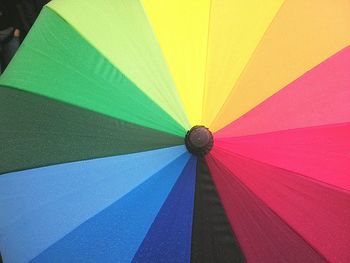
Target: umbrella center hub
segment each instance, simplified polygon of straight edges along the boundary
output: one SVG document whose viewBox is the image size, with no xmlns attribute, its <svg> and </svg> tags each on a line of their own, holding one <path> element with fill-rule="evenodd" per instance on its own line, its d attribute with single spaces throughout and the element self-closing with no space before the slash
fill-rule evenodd
<svg viewBox="0 0 350 263">
<path fill-rule="evenodd" d="M 188 150 L 190 152 L 195 155 L 199 156 L 203 156 L 209 153 L 213 146 L 214 140 L 213 141 L 213 136 L 209 129 L 204 126 L 200 126 L 199 125 L 192 127 L 187 133 L 185 139 L 185 143 Z"/>
</svg>

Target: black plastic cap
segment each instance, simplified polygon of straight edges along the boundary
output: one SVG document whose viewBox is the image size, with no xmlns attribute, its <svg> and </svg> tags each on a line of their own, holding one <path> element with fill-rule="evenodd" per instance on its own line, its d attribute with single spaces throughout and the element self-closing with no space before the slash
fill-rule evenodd
<svg viewBox="0 0 350 263">
<path fill-rule="evenodd" d="M 204 156 L 209 153 L 212 148 L 214 143 L 213 136 L 209 129 L 204 126 L 199 126 L 199 125 L 191 128 L 187 133 L 185 137 L 185 143 L 188 150 L 188 151 L 197 156 Z"/>
</svg>

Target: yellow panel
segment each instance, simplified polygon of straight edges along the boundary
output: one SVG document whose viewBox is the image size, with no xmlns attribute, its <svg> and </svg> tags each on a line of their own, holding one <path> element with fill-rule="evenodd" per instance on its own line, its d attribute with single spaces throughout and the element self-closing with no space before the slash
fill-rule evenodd
<svg viewBox="0 0 350 263">
<path fill-rule="evenodd" d="M 177 88 L 184 104 L 185 109 L 192 125 L 194 125 L 202 123 L 201 118 L 204 87 L 205 71 L 207 52 L 207 45 L 210 7 L 210 0 L 174 0 L 170 1 L 160 0 L 143 0 L 143 4 L 152 26 L 155 32 L 171 72 Z"/>
<path fill-rule="evenodd" d="M 211 127 L 214 131 L 239 118 L 239 117 L 318 64 L 341 49 L 350 44 L 350 0 L 287 0 L 283 5 L 255 52 L 253 57 L 247 66 L 239 80 L 234 88 L 232 93 Z"/>
<path fill-rule="evenodd" d="M 205 102 L 203 112 L 204 114 L 203 119 L 206 126 L 211 123 L 230 93 L 232 89 L 266 30 L 269 25 L 282 4 L 283 0 L 217 0 L 212 2 L 210 18 L 210 23 L 209 46 L 207 68 L 207 75 L 205 91 Z"/>
</svg>

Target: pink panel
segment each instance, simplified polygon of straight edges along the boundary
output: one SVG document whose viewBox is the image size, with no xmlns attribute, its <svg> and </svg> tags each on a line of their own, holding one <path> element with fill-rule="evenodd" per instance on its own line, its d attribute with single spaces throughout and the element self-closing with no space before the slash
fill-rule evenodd
<svg viewBox="0 0 350 263">
<path fill-rule="evenodd" d="M 220 195 L 231 220 L 234 230 L 241 233 L 240 238 L 245 242 L 268 242 L 264 239 L 274 239 L 276 234 L 285 235 L 286 231 L 275 218 L 266 212 L 259 202 L 246 199 L 247 195 L 237 187 L 237 179 L 241 182 L 272 210 L 277 215 L 282 219 L 297 233 L 329 261 L 334 262 L 350 262 L 350 192 L 333 187 L 294 173 L 236 155 L 214 148 L 210 154 L 230 171 L 225 173 L 213 164 L 213 160 L 209 158 L 208 162 Z M 257 232 L 262 231 L 261 235 L 268 235 L 263 239 L 253 240 L 250 232 L 255 228 Z M 259 213 L 251 208 L 257 206 L 265 216 L 270 218 L 271 222 L 263 222 Z M 298 246 L 298 251 L 304 245 L 300 240 L 293 244 L 288 241 L 292 247 Z M 276 250 L 287 249 L 281 244 L 276 244 Z M 303 260 L 296 260 L 293 262 L 311 262 L 307 257 Z M 244 240 L 247 231 L 250 240 Z M 277 260 L 269 262 L 283 262 Z"/>
<path fill-rule="evenodd" d="M 208 156 L 207 161 L 224 207 L 229 220 L 248 262 L 258 262 L 265 263 L 276 262 L 325 262 L 324 258 L 315 251 L 307 242 L 285 223 L 247 188 L 229 171 L 212 158 Z"/>
<path fill-rule="evenodd" d="M 350 45 L 331 57 L 296 80 L 255 108 L 217 133 L 217 137 L 228 137 L 264 133 L 274 131 L 305 127 L 347 122 L 350 122 Z"/>
<path fill-rule="evenodd" d="M 215 140 L 215 145 L 230 152 L 245 156 L 271 165 L 290 170 L 345 189 L 350 190 L 350 123 L 333 125 L 291 130 L 257 135 L 219 139 Z"/>
</svg>

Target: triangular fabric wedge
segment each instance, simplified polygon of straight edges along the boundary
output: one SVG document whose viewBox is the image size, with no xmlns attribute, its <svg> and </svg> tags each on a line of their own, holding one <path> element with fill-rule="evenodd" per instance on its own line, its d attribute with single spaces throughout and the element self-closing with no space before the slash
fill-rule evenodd
<svg viewBox="0 0 350 263">
<path fill-rule="evenodd" d="M 228 221 L 226 214 L 211 177 L 211 174 L 204 159 L 199 157 L 197 164 L 196 186 L 195 195 L 195 200 L 192 236 L 191 262 L 198 263 L 208 263 L 217 262 L 224 263 L 245 262 L 245 258 Z"/>
<path fill-rule="evenodd" d="M 211 0 L 198 1 L 178 0 L 174 1 L 154 0 L 142 0 L 143 5 L 163 52 L 180 96 L 182 100 L 187 114 L 192 125 L 202 124 L 202 115 L 206 65 L 208 48 L 207 46 L 209 30 L 209 23 Z"/>
<path fill-rule="evenodd" d="M 203 115 L 203 124 L 211 128 L 211 124 L 229 95 L 234 88 L 237 81 L 249 60 L 254 55 L 254 51 L 281 6 L 283 0 L 266 1 L 254 0 L 212 0 L 211 3 L 207 58 L 205 84 L 204 88 Z"/>
<path fill-rule="evenodd" d="M 54 164 L 136 152 L 149 150 L 183 144 L 183 138 L 164 133 L 110 117 L 91 111 L 16 89 L 0 87 L 0 140 L 2 146 L 0 150 L 0 174 L 12 171 L 39 167 Z"/>
<path fill-rule="evenodd" d="M 303 175 L 221 150 L 217 148 L 210 153 L 225 169 L 218 170 L 214 167 L 217 172 L 212 171 L 213 162 L 209 160 L 209 166 L 213 174 L 218 190 L 230 219 L 237 234 L 238 240 L 242 241 L 242 247 L 248 259 L 260 262 L 348 262 L 350 258 L 348 247 L 350 240 L 350 192 L 312 179 Z M 251 195 L 252 200 L 245 199 L 243 190 Z M 260 248 L 269 247 L 270 251 L 259 251 Z M 235 209 L 241 205 L 242 213 Z M 259 227 L 250 229 L 254 224 Z M 327 160 L 323 163 L 327 167 Z M 256 236 L 249 237 L 250 233 Z"/>
<path fill-rule="evenodd" d="M 5 262 L 27 262 L 52 245 L 83 223 L 120 199 L 156 174 L 165 185 L 152 188 L 153 192 L 157 195 L 156 189 L 163 193 L 170 190 L 190 157 L 183 145 L 164 149 L 97 159 L 62 164 L 6 174 L 0 177 L 0 226 L 1 230 L 0 245 Z M 60 252 L 61 256 L 69 258 L 69 249 L 77 250 L 77 246 L 69 246 L 66 253 Z M 76 253 L 75 256 L 82 256 L 87 254 L 85 253 Z M 139 200 L 148 200 L 146 196 Z M 122 218 L 123 213 L 119 213 Z M 144 229 L 146 235 L 147 229 Z"/>
<path fill-rule="evenodd" d="M 49 8 L 45 7 L 32 29 L 14 58 L 0 79 L 0 84 L 5 86 L 12 87 L 38 94 L 113 117 L 140 125 L 178 135 L 183 136 L 186 130 L 146 95 L 129 79 L 118 69 L 113 66 L 101 53 L 92 46 L 62 18 Z"/>
<path fill-rule="evenodd" d="M 79 226 L 56 243 L 44 251 L 30 262 L 46 262 L 52 259 L 59 261 L 84 262 L 131 262 L 140 244 L 150 228 L 169 193 L 180 176 L 181 172 L 188 160 L 189 156 L 184 154 L 150 177 L 150 178 L 105 209 Z"/>
<path fill-rule="evenodd" d="M 236 235 L 245 256 L 248 262 L 260 262 L 264 263 L 275 262 L 287 262 L 291 263 L 298 262 L 303 262 L 324 263 L 327 261 L 312 247 L 282 219 L 240 181 L 235 174 L 222 163 L 218 161 L 216 154 L 214 155 L 215 160 L 211 154 L 206 157 L 214 181 L 231 225 Z M 258 177 L 260 170 L 254 170 L 250 172 L 255 172 Z M 265 187 L 265 191 L 268 195 L 269 192 Z"/>
<path fill-rule="evenodd" d="M 349 72 L 350 64 L 350 46 L 348 46 L 312 69 L 297 79 L 237 120 L 226 126 L 215 134 L 216 138 L 240 136 L 278 131 L 306 127 L 325 125 L 329 124 L 350 122 L 350 76 Z"/>
<path fill-rule="evenodd" d="M 194 196 L 196 172 L 196 157 L 191 157 L 162 207 L 133 259 L 133 262 L 180 262 L 189 262 L 191 251 L 192 219 L 194 203 Z"/>
<path fill-rule="evenodd" d="M 257 135 L 219 139 L 216 140 L 216 146 L 228 152 L 237 154 L 259 161 L 307 176 L 319 181 L 350 191 L 349 170 L 350 172 L 350 156 L 349 152 L 350 146 L 350 123 L 321 126 L 270 133 Z"/>
<path fill-rule="evenodd" d="M 350 44 L 350 2 L 346 0 L 333 1 L 331 0 L 310 0 L 306 1 L 302 0 L 286 0 L 283 4 L 269 27 L 237 82 L 236 85 L 232 86 L 232 91 L 215 120 L 210 127 L 213 131 L 221 128 L 232 122 L 296 79 L 329 57 L 333 55 Z"/>
<path fill-rule="evenodd" d="M 185 114 L 171 75 L 169 71 L 158 42 L 144 10 L 140 0 L 100 0 L 97 2 L 94 0 L 76 0 L 72 1 L 58 0 L 53 0 L 47 6 L 55 11 L 89 42 L 89 43 L 103 54 L 112 65 L 117 68 L 129 79 L 135 84 L 171 116 L 186 129 L 191 127 Z"/>
</svg>

